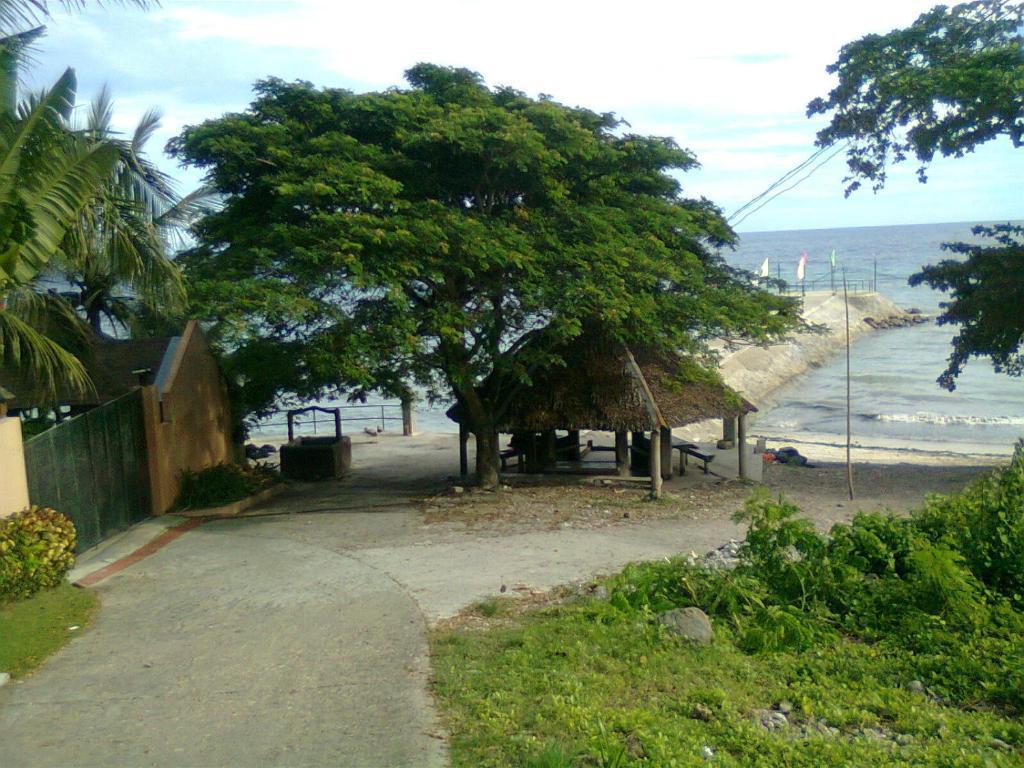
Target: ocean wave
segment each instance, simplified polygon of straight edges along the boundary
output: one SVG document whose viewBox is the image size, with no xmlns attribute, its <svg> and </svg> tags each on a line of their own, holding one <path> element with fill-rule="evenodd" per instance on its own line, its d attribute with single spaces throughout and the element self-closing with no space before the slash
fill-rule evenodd
<svg viewBox="0 0 1024 768">
<path fill-rule="evenodd" d="M 942 414 L 930 412 L 920 412 L 912 414 L 901 413 L 881 414 L 875 414 L 872 418 L 877 421 L 897 423 L 916 423 L 940 425 L 989 426 L 1024 426 L 1024 417 L 1018 416 L 983 416 Z"/>
</svg>

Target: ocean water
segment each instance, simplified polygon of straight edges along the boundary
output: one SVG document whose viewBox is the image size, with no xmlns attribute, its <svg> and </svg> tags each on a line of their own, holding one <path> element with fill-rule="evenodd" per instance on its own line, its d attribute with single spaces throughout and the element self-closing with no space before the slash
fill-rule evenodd
<svg viewBox="0 0 1024 768">
<path fill-rule="evenodd" d="M 1024 436 L 1024 380 L 995 373 L 986 358 L 971 360 L 952 393 L 940 388 L 935 381 L 945 366 L 955 328 L 931 323 L 911 327 L 876 332 L 857 339 L 851 348 L 852 428 L 854 442 L 866 447 L 908 448 L 939 453 L 1010 454 L 1016 441 Z M 905 308 L 915 307 L 932 316 L 945 296 L 926 287 L 910 288 L 906 278 L 926 264 L 954 256 L 941 250 L 941 242 L 975 240 L 968 223 L 791 231 L 742 234 L 738 249 L 727 257 L 732 264 L 757 271 L 767 256 L 773 277 L 780 266 L 783 279 L 793 282 L 801 251 L 808 252 L 807 281 L 818 280 L 822 286 L 830 280 L 828 253 L 835 248 L 838 268 L 845 267 L 850 280 L 877 279 L 878 290 Z M 759 414 L 751 429 L 752 433 L 804 443 L 839 444 L 845 440 L 845 358 L 839 354 L 829 363 L 787 383 L 775 395 L 774 404 Z"/>
<path fill-rule="evenodd" d="M 854 442 L 866 447 L 905 448 L 942 453 L 1009 454 L 1015 441 L 1024 436 L 1024 380 L 995 374 L 985 359 L 971 361 L 953 393 L 940 389 L 935 380 L 944 368 L 954 330 L 930 324 L 877 332 L 860 338 L 852 347 L 852 393 Z M 825 289 L 830 281 L 828 253 L 835 248 L 838 268 L 845 268 L 850 281 L 877 280 L 878 290 L 905 308 L 915 307 L 928 314 L 936 314 L 943 296 L 927 287 L 910 288 L 906 278 L 924 265 L 951 256 L 940 249 L 942 242 L 973 239 L 970 223 L 744 233 L 736 250 L 725 255 L 729 262 L 756 272 L 767 256 L 771 273 L 792 282 L 802 250 L 808 253 L 807 278 Z M 802 443 L 845 444 L 845 359 L 838 353 L 833 361 L 785 384 L 752 424 L 751 433 Z M 457 427 L 444 416 L 445 404 L 431 406 L 421 402 L 415 413 L 417 431 L 454 432 Z M 376 429 L 378 410 L 348 408 L 345 403 L 332 403 L 343 407 L 346 432 Z M 279 436 L 285 432 L 281 416 L 252 435 Z M 385 407 L 385 430 L 400 430 L 398 407 Z M 392 402 L 370 398 L 370 405 Z"/>
</svg>

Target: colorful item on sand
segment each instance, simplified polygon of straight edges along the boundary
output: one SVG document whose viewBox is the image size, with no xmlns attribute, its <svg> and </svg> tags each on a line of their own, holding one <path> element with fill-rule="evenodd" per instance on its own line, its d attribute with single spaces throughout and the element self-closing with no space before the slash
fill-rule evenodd
<svg viewBox="0 0 1024 768">
<path fill-rule="evenodd" d="M 797 280 L 801 282 L 805 280 L 807 257 L 807 251 L 802 252 L 800 260 L 798 264 L 796 275 Z"/>
</svg>

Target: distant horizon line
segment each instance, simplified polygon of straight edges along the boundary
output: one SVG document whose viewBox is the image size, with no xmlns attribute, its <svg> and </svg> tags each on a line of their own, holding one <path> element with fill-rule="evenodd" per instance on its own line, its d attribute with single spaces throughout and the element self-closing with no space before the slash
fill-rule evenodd
<svg viewBox="0 0 1024 768">
<path fill-rule="evenodd" d="M 969 226 L 988 225 L 1004 223 L 1024 225 L 1024 216 L 1023 218 L 950 221 L 937 221 L 910 223 L 837 226 L 784 228 L 774 229 L 742 230 L 735 231 L 738 236 L 757 234 L 769 234 L 785 232 L 809 232 L 854 229 L 871 229 L 905 227 L 916 227 L 946 225 L 965 225 Z"/>
</svg>

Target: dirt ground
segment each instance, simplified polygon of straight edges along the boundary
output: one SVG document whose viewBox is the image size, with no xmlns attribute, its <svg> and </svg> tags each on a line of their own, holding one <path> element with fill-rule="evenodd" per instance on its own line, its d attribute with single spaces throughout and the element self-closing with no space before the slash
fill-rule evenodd
<svg viewBox="0 0 1024 768">
<path fill-rule="evenodd" d="M 732 516 L 759 487 L 745 482 L 708 477 L 701 482 L 678 487 L 671 482 L 664 485 L 664 499 L 650 501 L 647 488 L 642 482 L 609 485 L 563 476 L 542 481 L 521 480 L 513 475 L 501 493 L 449 489 L 421 502 L 425 524 L 445 523 L 470 530 L 507 533 L 568 528 L 596 528 L 628 521 L 635 523 L 650 520 L 722 520 L 723 537 L 728 539 Z M 771 464 L 766 470 L 762 492 L 786 497 L 824 528 L 847 519 L 858 511 L 889 510 L 906 513 L 921 505 L 926 495 L 956 493 L 973 479 L 993 468 L 984 466 L 893 464 L 870 464 L 854 467 L 854 501 L 849 500 L 845 464 L 823 464 L 810 468 Z"/>
</svg>

